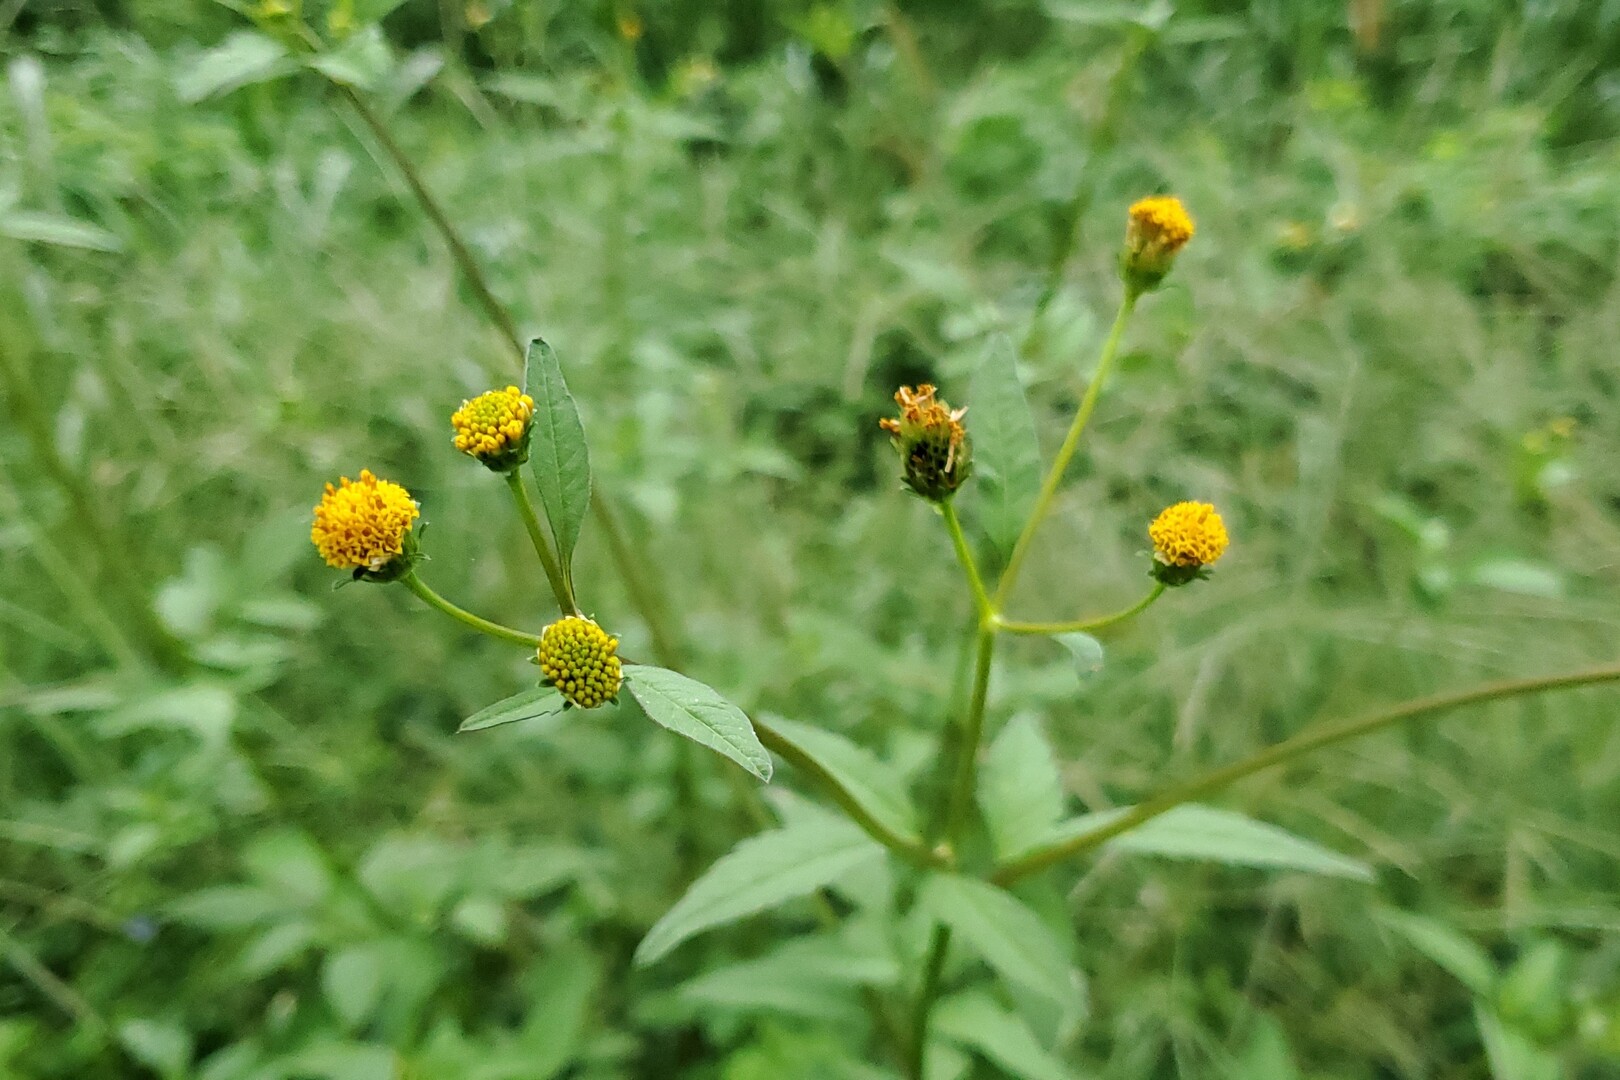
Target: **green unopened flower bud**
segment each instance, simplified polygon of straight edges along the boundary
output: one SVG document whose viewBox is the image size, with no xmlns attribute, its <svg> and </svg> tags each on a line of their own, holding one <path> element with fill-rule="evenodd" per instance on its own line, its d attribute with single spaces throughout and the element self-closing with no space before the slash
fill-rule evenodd
<svg viewBox="0 0 1620 1080">
<path fill-rule="evenodd" d="M 899 419 L 883 418 L 879 424 L 893 436 L 893 443 L 903 458 L 903 481 L 914 493 L 932 502 L 943 502 L 952 497 L 971 474 L 971 454 L 962 420 L 966 408 L 953 410 L 945 403 L 936 399 L 936 388 L 928 383 L 915 388 L 903 387 L 894 395 L 901 412 Z"/>
<path fill-rule="evenodd" d="M 588 709 L 616 699 L 622 680 L 622 664 L 616 653 L 618 640 L 610 636 L 593 620 L 578 616 L 567 616 L 549 625 L 542 633 L 538 653 L 538 661 L 546 683 L 556 687 L 571 704 Z"/>
<path fill-rule="evenodd" d="M 1195 225 L 1180 200 L 1172 196 L 1154 196 L 1139 200 L 1130 207 L 1126 238 L 1120 258 L 1121 275 L 1128 289 L 1139 294 L 1157 288 L 1170 271 L 1176 256 L 1194 234 Z"/>
</svg>

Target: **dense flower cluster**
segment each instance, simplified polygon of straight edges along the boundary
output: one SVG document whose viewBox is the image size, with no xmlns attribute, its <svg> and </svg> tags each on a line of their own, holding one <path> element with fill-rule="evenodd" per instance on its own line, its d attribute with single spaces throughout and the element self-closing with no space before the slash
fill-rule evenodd
<svg viewBox="0 0 1620 1080">
<path fill-rule="evenodd" d="M 616 699 L 622 680 L 622 663 L 616 654 L 618 640 L 610 636 L 594 621 L 580 616 L 567 616 L 548 626 L 542 633 L 538 659 L 545 681 L 554 686 L 572 703 L 582 708 L 591 708 Z"/>
<path fill-rule="evenodd" d="M 901 387 L 894 396 L 900 408 L 900 417 L 880 419 L 881 428 L 889 432 L 904 461 L 903 478 L 908 487 L 923 498 L 937 502 L 950 498 L 968 477 L 971 470 L 970 452 L 962 419 L 967 409 L 951 409 L 948 404 L 936 398 L 936 388 L 928 383 L 915 388 Z"/>
<path fill-rule="evenodd" d="M 1170 585 L 1182 584 L 1202 575 L 1202 571 L 1219 560 L 1229 544 L 1229 538 L 1223 522 L 1215 507 L 1208 503 L 1184 501 L 1165 508 L 1151 524 L 1148 531 L 1154 548 L 1154 574 L 1160 581 Z"/>
<path fill-rule="evenodd" d="M 1137 201 L 1129 208 L 1126 241 L 1121 257 L 1121 272 L 1129 287 L 1139 293 L 1157 287 L 1170 270 L 1176 256 L 1195 234 L 1194 223 L 1180 200 L 1172 196 L 1151 196 Z"/>
<path fill-rule="evenodd" d="M 380 479 L 363 469 L 357 482 L 343 476 L 338 486 L 327 483 L 320 503 L 315 509 L 310 538 L 326 563 L 335 568 L 363 573 L 381 573 L 405 555 L 408 536 L 421 511 L 404 486 Z"/>
<path fill-rule="evenodd" d="M 520 465 L 527 459 L 530 428 L 535 408 L 533 399 L 515 386 L 509 386 L 501 390 L 492 390 L 464 402 L 451 418 L 455 448 L 497 471 L 508 471 Z"/>
</svg>

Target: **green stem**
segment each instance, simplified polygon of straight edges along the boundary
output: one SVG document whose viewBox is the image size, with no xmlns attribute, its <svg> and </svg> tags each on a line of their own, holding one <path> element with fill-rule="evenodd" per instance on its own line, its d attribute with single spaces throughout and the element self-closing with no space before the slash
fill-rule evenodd
<svg viewBox="0 0 1620 1080">
<path fill-rule="evenodd" d="M 1463 706 L 1526 695 L 1620 680 L 1620 662 L 1584 670 L 1556 675 L 1493 682 L 1463 691 L 1439 694 L 1402 703 L 1368 716 L 1322 724 L 1237 762 L 1216 769 L 1144 801 L 1106 825 L 1031 852 L 998 868 L 991 878 L 996 884 L 1008 885 L 1070 857 L 1091 850 L 1179 806 L 1218 791 L 1253 774 L 1289 762 L 1328 746 L 1368 735 L 1410 719 L 1442 713 Z"/>
<path fill-rule="evenodd" d="M 997 625 L 1000 630 L 1008 633 L 1026 635 L 1053 635 L 1074 632 L 1093 633 L 1133 618 L 1157 601 L 1167 591 L 1164 583 L 1157 583 L 1145 597 L 1134 605 L 1109 615 L 1077 621 L 1036 623 L 1001 620 Z"/>
<path fill-rule="evenodd" d="M 872 816 L 834 775 L 813 757 L 763 720 L 753 719 L 753 726 L 764 746 L 815 780 L 852 821 L 875 840 L 905 860 L 921 868 L 942 868 L 949 864 L 944 857 L 917 840 L 900 835 Z"/>
<path fill-rule="evenodd" d="M 1000 608 L 1004 604 L 1021 569 L 1034 535 L 1048 511 L 1068 465 L 1077 449 L 1082 435 L 1095 409 L 1112 366 L 1126 325 L 1138 299 L 1138 293 L 1126 287 L 1112 326 L 1102 348 L 1097 367 L 1066 436 L 1044 480 L 1035 504 L 1014 547 L 994 598 L 995 607 Z"/>
<path fill-rule="evenodd" d="M 938 505 L 951 537 L 954 549 L 972 590 L 980 623 L 988 623 L 994 619 L 994 608 L 952 502 L 947 500 Z"/>
<path fill-rule="evenodd" d="M 908 1080 L 925 1080 L 929 1021 L 932 1007 L 938 997 L 943 969 L 951 939 L 951 930 L 942 924 L 935 924 L 931 936 L 923 977 L 918 996 L 918 1007 L 913 1018 L 913 1029 L 907 1062 Z"/>
<path fill-rule="evenodd" d="M 506 473 L 504 478 L 516 504 L 533 547 L 541 563 L 561 613 L 565 615 L 578 613 L 578 605 L 567 576 L 561 568 L 546 539 L 542 526 L 519 470 Z"/>
<path fill-rule="evenodd" d="M 409 590 L 431 606 L 471 628 L 502 640 L 535 648 L 540 644 L 540 637 L 481 618 L 453 604 L 432 590 L 412 571 L 399 579 Z"/>
<path fill-rule="evenodd" d="M 995 630 L 989 625 L 980 627 L 977 637 L 974 681 L 967 715 L 964 721 L 953 781 L 950 791 L 944 835 L 953 849 L 959 845 L 967 820 L 975 788 L 978 751 L 982 736 L 995 639 Z"/>
</svg>

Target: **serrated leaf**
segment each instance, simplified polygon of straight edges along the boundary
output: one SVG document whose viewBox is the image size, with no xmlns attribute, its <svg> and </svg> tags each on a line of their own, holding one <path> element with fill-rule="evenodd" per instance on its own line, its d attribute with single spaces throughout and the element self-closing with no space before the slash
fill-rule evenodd
<svg viewBox="0 0 1620 1080">
<path fill-rule="evenodd" d="M 7 210 L 0 218 L 0 234 L 16 240 L 111 253 L 123 250 L 122 240 L 116 235 L 97 225 L 56 214 L 14 210 Z"/>
<path fill-rule="evenodd" d="M 927 880 L 920 894 L 920 902 L 935 920 L 949 927 L 979 953 L 1001 976 L 1063 1004 L 1073 999 L 1079 991 L 1079 977 L 1065 958 L 1066 948 L 1035 912 L 1012 894 L 980 880 L 945 874 L 934 874 Z"/>
<path fill-rule="evenodd" d="M 1108 849 L 1136 854 L 1189 859 L 1203 859 L 1235 865 L 1271 869 L 1289 869 L 1366 881 L 1374 875 L 1369 865 L 1271 825 L 1232 811 L 1189 803 L 1171 810 L 1106 843 Z M 1129 811 L 1129 806 L 1085 815 L 1061 824 L 1047 840 L 1078 836 L 1102 827 Z"/>
<path fill-rule="evenodd" d="M 1075 1074 L 1042 1046 L 1028 1024 L 1020 1017 L 1002 1007 L 983 991 L 970 991 L 940 1002 L 934 1022 L 936 1032 L 941 1036 L 988 1059 L 996 1065 L 1022 1080 L 1075 1080 Z"/>
<path fill-rule="evenodd" d="M 483 709 L 464 720 L 458 728 L 458 733 L 482 730 L 501 725 L 546 717 L 560 716 L 568 705 L 567 701 L 555 687 L 541 686 L 520 692 Z"/>
<path fill-rule="evenodd" d="M 785 828 L 747 838 L 709 868 L 647 934 L 634 954 L 637 965 L 652 964 L 693 935 L 800 898 L 832 883 L 861 864 L 883 858 L 884 850 L 851 823 L 830 820 Z"/>
<path fill-rule="evenodd" d="M 1009 721 L 992 743 L 980 774 L 979 802 L 990 831 L 996 855 L 1002 859 L 1025 850 L 1044 840 L 1064 815 L 1064 794 L 1057 761 L 1033 717 L 1021 714 Z"/>
<path fill-rule="evenodd" d="M 738 763 L 761 780 L 769 781 L 773 770 L 772 759 L 759 741 L 747 716 L 710 687 L 679 673 L 658 667 L 626 664 L 624 668 L 624 687 L 653 721 Z"/>
<path fill-rule="evenodd" d="M 1455 977 L 1477 996 L 1484 997 L 1490 994 L 1496 978 L 1495 968 L 1488 954 L 1475 942 L 1435 919 L 1395 910 L 1383 910 L 1376 915 L 1378 921 L 1401 936 L 1412 947 Z"/>
<path fill-rule="evenodd" d="M 371 24 L 345 40 L 335 49 L 311 58 L 308 62 L 311 67 L 335 82 L 367 91 L 376 89 L 393 70 L 394 58 L 387 41 L 379 27 Z"/>
<path fill-rule="evenodd" d="M 967 422 L 982 523 L 991 541 L 1004 557 L 1009 555 L 1036 499 L 1041 482 L 1042 464 L 1034 422 L 1016 369 L 1016 350 L 1005 334 L 992 335 L 971 379 Z"/>
<path fill-rule="evenodd" d="M 253 31 L 242 30 L 231 34 L 219 45 L 201 55 L 176 77 L 176 91 L 183 102 L 192 103 L 277 77 L 294 69 L 283 46 L 271 38 Z"/>
<path fill-rule="evenodd" d="M 588 447 L 577 406 L 568 389 L 555 351 L 543 339 L 535 338 L 530 343 L 525 366 L 525 391 L 535 402 L 529 465 L 535 478 L 564 570 L 570 573 L 571 560 L 591 498 L 591 477 Z"/>
<path fill-rule="evenodd" d="M 826 770 L 865 811 L 891 831 L 914 842 L 920 837 L 917 812 L 906 794 L 906 781 L 902 774 L 867 750 L 838 733 L 777 717 L 770 720 L 771 728 Z"/>
</svg>

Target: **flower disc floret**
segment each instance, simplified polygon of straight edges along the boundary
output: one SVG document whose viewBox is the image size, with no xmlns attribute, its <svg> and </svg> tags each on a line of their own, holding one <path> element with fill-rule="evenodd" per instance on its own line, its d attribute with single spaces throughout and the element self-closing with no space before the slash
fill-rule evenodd
<svg viewBox="0 0 1620 1080">
<path fill-rule="evenodd" d="M 617 654 L 618 640 L 610 636 L 593 620 L 578 616 L 567 616 L 544 628 L 538 650 L 538 661 L 546 683 L 556 687 L 570 703 L 583 708 L 592 708 L 616 699 L 622 680 L 622 664 Z"/>
<path fill-rule="evenodd" d="M 901 387 L 894 396 L 900 408 L 900 418 L 881 418 L 880 424 L 891 436 L 903 459 L 903 480 L 915 493 L 930 501 L 941 502 L 951 497 L 971 473 L 971 457 L 965 429 L 961 421 L 966 408 L 953 409 L 936 397 L 937 389 L 928 383 L 915 388 Z"/>
<path fill-rule="evenodd" d="M 325 563 L 335 568 L 365 573 L 380 573 L 405 556 L 414 522 L 420 515 L 419 507 L 405 488 L 398 484 L 379 479 L 368 470 L 362 470 L 356 482 L 344 476 L 337 486 L 327 483 L 320 503 L 314 510 L 311 539 Z"/>
<path fill-rule="evenodd" d="M 523 393 L 514 385 L 489 391 L 466 401 L 451 417 L 455 448 L 497 471 L 508 471 L 522 464 L 528 457 L 528 441 L 535 407 L 532 397 Z"/>
<path fill-rule="evenodd" d="M 1150 524 L 1148 532 L 1154 548 L 1154 574 L 1164 584 L 1177 585 L 1205 575 L 1206 568 L 1218 561 L 1229 545 L 1229 537 L 1222 520 L 1212 503 L 1185 501 L 1168 507 Z"/>
<path fill-rule="evenodd" d="M 1195 234 L 1195 225 L 1181 201 L 1174 196 L 1151 196 L 1137 201 L 1129 208 L 1126 238 L 1121 258 L 1121 272 L 1129 287 L 1139 292 L 1156 288 L 1169 272 L 1176 256 Z"/>
</svg>

